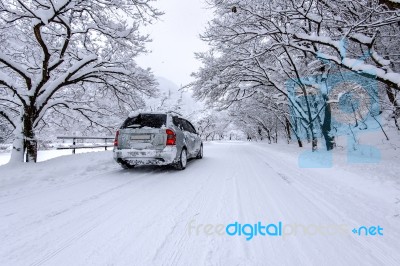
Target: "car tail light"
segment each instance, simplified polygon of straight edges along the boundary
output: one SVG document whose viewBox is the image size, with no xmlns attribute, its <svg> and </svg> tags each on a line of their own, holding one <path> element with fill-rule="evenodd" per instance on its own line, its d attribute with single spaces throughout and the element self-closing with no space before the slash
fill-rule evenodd
<svg viewBox="0 0 400 266">
<path fill-rule="evenodd" d="M 116 133 L 114 141 L 114 146 L 118 146 L 118 141 L 119 131 L 120 130 L 116 131 Z"/>
<path fill-rule="evenodd" d="M 167 129 L 166 132 L 167 136 L 166 145 L 176 145 L 176 135 L 174 131 L 170 129 Z"/>
</svg>

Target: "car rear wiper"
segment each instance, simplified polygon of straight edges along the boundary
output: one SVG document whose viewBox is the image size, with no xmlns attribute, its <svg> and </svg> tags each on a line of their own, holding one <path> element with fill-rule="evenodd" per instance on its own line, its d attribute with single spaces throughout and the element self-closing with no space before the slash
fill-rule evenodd
<svg viewBox="0 0 400 266">
<path fill-rule="evenodd" d="M 138 128 L 142 126 L 139 124 L 132 124 L 125 127 L 128 128 Z"/>
</svg>

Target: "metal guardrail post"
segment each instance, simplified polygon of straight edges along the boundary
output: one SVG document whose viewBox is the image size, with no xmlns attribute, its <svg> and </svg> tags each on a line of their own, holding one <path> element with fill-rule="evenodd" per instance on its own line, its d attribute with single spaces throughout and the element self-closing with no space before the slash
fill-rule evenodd
<svg viewBox="0 0 400 266">
<path fill-rule="evenodd" d="M 58 136 L 57 139 L 61 139 L 63 140 L 63 144 L 65 139 L 69 139 L 73 140 L 72 146 L 66 147 L 59 147 L 56 149 L 72 149 L 72 154 L 74 154 L 76 153 L 76 149 L 89 148 L 99 148 L 104 147 L 106 152 L 108 149 L 108 147 L 113 147 L 113 145 L 108 145 L 108 140 L 113 140 L 116 138 L 114 137 L 93 137 L 69 136 Z M 79 144 L 79 140 L 85 140 L 87 139 L 91 139 L 104 140 L 104 145 L 84 146 L 86 145 L 77 146 L 77 141 Z"/>
<path fill-rule="evenodd" d="M 73 138 L 73 145 L 75 148 L 76 143 L 75 138 Z M 72 153 L 75 154 L 75 149 L 74 147 Z"/>
</svg>

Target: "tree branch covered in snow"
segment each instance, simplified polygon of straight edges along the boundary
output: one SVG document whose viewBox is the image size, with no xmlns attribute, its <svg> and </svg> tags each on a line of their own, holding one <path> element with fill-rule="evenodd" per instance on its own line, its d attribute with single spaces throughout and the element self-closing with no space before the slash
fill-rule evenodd
<svg viewBox="0 0 400 266">
<path fill-rule="evenodd" d="M 209 52 L 196 54 L 204 66 L 192 75 L 197 79 L 191 84 L 198 99 L 207 100 L 209 105 L 220 108 L 228 108 L 240 101 L 245 101 L 249 98 L 256 99 L 263 95 L 268 101 L 263 104 L 286 101 L 285 108 L 289 108 L 296 121 L 289 121 L 289 126 L 306 129 L 313 140 L 313 148 L 320 128 L 327 143 L 333 141 L 329 132 L 331 128 L 331 105 L 337 109 L 337 103 L 330 101 L 328 78 L 333 72 L 338 73 L 347 70 L 364 79 L 376 80 L 386 85 L 389 95 L 393 95 L 393 90 L 400 91 L 400 58 L 396 47 L 400 47 L 400 10 L 386 1 L 370 0 L 306 1 L 294 0 L 248 1 L 234 0 L 220 1 L 209 1 L 215 16 L 201 37 L 212 47 Z M 394 98 L 393 105 L 397 102 Z"/>
<path fill-rule="evenodd" d="M 111 109 L 120 107 L 124 110 L 136 109 L 142 95 L 153 95 L 155 88 L 155 82 L 150 71 L 139 68 L 133 60 L 138 54 L 146 52 L 145 45 L 149 40 L 148 35 L 141 35 L 139 31 L 140 26 L 150 23 L 162 14 L 150 5 L 152 0 L 137 1 L 127 0 L 103 1 L 62 0 L 24 1 L 8 1 L 0 0 L 0 43 L 1 47 L 0 58 L 0 88 L 3 92 L 0 99 L 0 111 L 4 112 L 18 104 L 20 112 L 7 116 L 14 124 L 23 123 L 16 134 L 23 134 L 25 138 L 34 139 L 34 130 L 51 110 L 52 116 L 56 113 L 61 116 L 65 116 L 65 112 L 59 110 L 69 109 L 92 123 L 101 125 L 102 121 L 95 121 L 96 113 L 102 111 L 103 116 L 114 113 Z M 104 109 L 99 107 L 98 101 L 114 101 L 114 105 L 110 105 Z"/>
</svg>

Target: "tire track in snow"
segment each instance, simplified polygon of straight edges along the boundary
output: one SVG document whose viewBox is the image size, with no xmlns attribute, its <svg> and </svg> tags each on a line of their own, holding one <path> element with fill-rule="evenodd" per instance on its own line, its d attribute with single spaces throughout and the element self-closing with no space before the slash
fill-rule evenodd
<svg viewBox="0 0 400 266">
<path fill-rule="evenodd" d="M 53 218 L 57 216 L 84 205 L 92 201 L 97 200 L 102 197 L 112 192 L 121 188 L 134 182 L 138 179 L 152 174 L 152 172 L 150 172 L 139 176 L 136 176 L 132 179 L 126 182 L 89 196 L 87 196 L 80 200 L 68 206 L 61 209 L 51 211 L 28 223 L 23 222 L 25 226 L 20 228 L 22 231 L 25 227 L 38 226 L 43 222 L 48 223 Z M 111 171 L 111 172 L 99 174 L 95 176 L 95 178 L 112 173 L 117 173 L 121 171 L 114 172 L 116 171 Z M 62 190 L 69 189 L 71 186 L 62 187 Z M 26 220 L 28 217 L 22 217 L 21 220 Z M 122 173 L 126 175 L 130 173 Z M 2 238 L 6 237 L 7 236 L 2 236 Z M 36 195 L 30 195 L 33 196 L 38 196 Z M 26 197 L 29 198 L 29 196 Z"/>
<path fill-rule="evenodd" d="M 136 216 L 139 217 L 148 217 L 152 215 L 152 214 L 148 209 L 144 208 L 142 208 L 142 212 L 140 213 L 136 213 Z M 129 196 L 125 197 L 120 197 L 125 200 L 124 201 L 119 203 L 119 209 L 123 206 L 128 205 L 127 202 L 129 202 Z M 151 227 L 152 225 L 157 223 L 157 221 L 155 218 L 150 224 L 146 224 L 143 226 L 139 228 L 142 230 L 146 230 L 147 227 Z M 114 218 L 116 219 L 111 219 L 117 221 L 117 225 L 119 223 L 121 226 L 121 228 L 128 227 L 126 226 L 131 226 L 131 224 L 129 224 L 129 222 L 122 224 L 118 221 L 120 219 Z M 164 178 L 160 180 L 164 183 L 166 183 L 169 181 Z M 166 218 L 167 217 L 172 213 L 170 212 L 168 212 L 164 214 Z M 121 215 L 120 211 L 116 211 L 115 215 Z M 155 208 L 156 212 L 158 212 L 160 211 L 159 207 Z M 162 176 L 160 176 L 158 175 L 153 178 L 155 179 Z M 132 235 L 133 238 L 135 238 L 135 235 Z M 128 248 L 130 247 L 125 247 L 125 249 Z M 173 176 L 170 177 L 173 178 Z M 158 182 L 157 185 L 159 185 Z"/>
<path fill-rule="evenodd" d="M 65 220 L 65 215 L 70 211 L 81 211 L 85 214 L 72 216 L 73 219 L 82 220 L 82 217 L 89 216 L 88 222 L 89 226 L 84 226 L 83 233 L 81 228 L 75 229 L 79 232 L 71 235 L 66 240 L 62 237 L 56 242 L 56 246 L 61 246 L 61 248 L 56 248 L 56 250 L 48 253 L 51 254 L 43 260 L 46 261 L 53 257 L 85 235 L 101 224 L 106 220 L 98 218 L 109 212 L 101 212 L 98 210 L 111 210 L 105 206 L 114 205 L 133 191 L 128 191 L 123 194 L 118 194 L 119 190 L 123 188 L 126 189 L 128 185 L 136 185 L 150 183 L 154 182 L 154 178 L 150 179 L 151 178 L 145 179 L 155 171 L 145 173 L 135 177 L 129 181 L 86 198 L 79 203 L 58 215 L 53 216 L 31 223 L 26 226 L 27 230 L 26 234 L 22 232 L 21 228 L 14 232 L 24 235 L 24 241 L 32 244 L 36 248 L 35 242 L 44 243 L 40 241 L 40 239 L 55 234 L 63 234 L 60 229 L 76 223 L 71 223 L 70 216 Z M 84 208 L 86 205 L 93 202 L 98 204 L 100 199 L 110 194 L 111 193 L 117 193 L 117 197 L 112 200 L 108 198 L 102 204 L 90 209 Z M 36 238 L 28 241 L 30 234 L 29 230 L 34 225 L 37 231 L 42 232 L 38 237 L 37 233 L 33 232 L 33 236 L 31 236 Z M 21 246 L 8 251 L 10 257 L 14 251 L 19 253 Z M 93 221 L 99 221 L 96 226 L 92 226 Z M 43 224 L 44 228 L 40 229 L 39 224 Z M 61 218 L 63 224 L 58 224 Z M 139 178 L 142 183 L 137 183 Z M 123 174 L 129 176 L 129 172 Z M 14 239 L 13 234 L 9 238 Z M 6 242 L 6 238 L 2 238 Z"/>
<path fill-rule="evenodd" d="M 171 263 L 168 265 L 175 265 L 180 258 L 180 253 L 187 239 L 187 233 L 185 230 L 182 232 L 176 232 L 179 227 L 179 225 L 184 224 L 186 225 L 188 221 L 187 218 L 190 213 L 196 212 L 199 210 L 193 208 L 193 205 L 198 205 L 202 206 L 205 200 L 204 194 L 200 200 L 197 199 L 203 194 L 206 188 L 206 183 L 212 178 L 210 176 L 202 182 L 199 188 L 191 199 L 188 203 L 175 219 L 174 224 L 170 229 L 163 239 L 160 245 L 156 249 L 153 259 L 153 263 L 158 264 L 163 261 L 165 261 L 165 255 L 163 254 L 163 250 L 166 246 L 167 242 L 168 244 L 172 241 L 174 242 L 173 246 L 174 246 L 172 254 L 169 254 L 169 259 L 167 260 Z M 176 235 L 180 235 L 176 241 L 175 239 Z M 190 216 L 192 217 L 196 216 L 196 213 L 194 216 Z"/>
<path fill-rule="evenodd" d="M 48 188 L 41 190 L 36 191 L 33 193 L 22 196 L 9 199 L 5 201 L 0 201 L 0 205 L 6 205 L 14 202 L 20 200 L 43 194 L 43 193 L 52 192 L 55 190 L 68 188 L 74 186 L 80 186 L 84 184 L 92 181 L 100 176 L 116 173 L 121 171 L 119 169 L 117 170 L 113 169 L 115 170 L 112 170 L 93 175 L 92 175 L 88 178 L 84 180 L 79 180 L 75 182 L 71 182 L 66 184 L 62 184 L 53 186 L 50 188 Z"/>
<path fill-rule="evenodd" d="M 337 183 L 333 183 L 329 178 L 322 175 L 316 176 L 312 169 L 308 171 L 310 169 L 302 169 L 294 168 L 289 162 L 282 158 L 278 158 L 270 153 L 260 147 L 254 146 L 260 158 L 272 160 L 275 164 L 273 168 L 278 175 L 280 171 L 284 169 L 286 173 L 292 173 L 295 178 L 292 188 L 296 190 L 296 194 L 300 196 L 313 206 L 313 212 L 319 214 L 313 219 L 317 220 L 326 217 L 324 221 L 330 221 L 336 224 L 341 224 L 345 223 L 350 225 L 369 224 L 368 218 L 371 214 L 371 211 L 379 213 L 379 204 L 370 205 L 370 199 L 368 195 L 354 191 L 346 194 L 343 190 L 347 187 L 339 187 Z M 343 262 L 355 260 L 354 253 L 361 254 L 365 252 L 369 262 L 382 263 L 389 265 L 396 263 L 394 259 L 386 255 L 388 250 L 393 250 L 388 254 L 395 254 L 396 247 L 384 245 L 382 246 L 379 239 L 375 239 L 375 241 L 371 241 L 367 238 L 356 237 L 350 234 L 340 239 L 335 239 L 340 242 L 330 242 L 335 245 L 337 250 L 343 249 L 341 253 Z M 364 210 L 358 211 L 357 220 L 353 219 L 354 215 L 353 210 L 358 210 L 362 205 Z M 342 248 L 348 246 L 353 246 L 353 253 L 348 252 L 348 249 Z M 365 251 L 367 250 L 375 250 L 374 254 Z M 375 218 L 380 216 L 374 213 Z M 375 224 L 372 220 L 370 224 Z M 343 177 L 336 178 L 343 178 L 347 175 L 343 175 Z M 347 197 L 347 200 L 342 199 Z"/>
<path fill-rule="evenodd" d="M 286 220 L 291 211 L 285 211 L 286 201 L 291 196 L 288 192 L 290 191 L 290 187 L 274 169 L 271 165 L 274 161 L 270 162 L 265 161 L 263 156 L 254 152 L 253 148 L 255 145 L 248 143 L 241 151 L 242 155 L 242 159 L 247 167 L 247 171 L 241 176 L 251 179 L 247 181 L 242 177 L 242 186 L 248 196 L 247 199 L 243 199 L 247 204 L 245 219 L 240 223 L 255 223 L 259 221 L 266 223 L 275 223 Z M 269 236 L 257 238 L 247 242 L 242 238 L 242 242 L 246 243 L 249 247 L 248 254 L 253 265 L 259 263 L 259 254 L 263 252 L 272 265 L 276 264 L 291 265 L 295 263 L 302 265 L 311 265 L 312 262 L 302 248 L 305 245 L 297 238 L 287 239 L 283 240 Z M 288 256 L 282 256 L 282 250 L 296 250 L 296 258 Z"/>
</svg>

